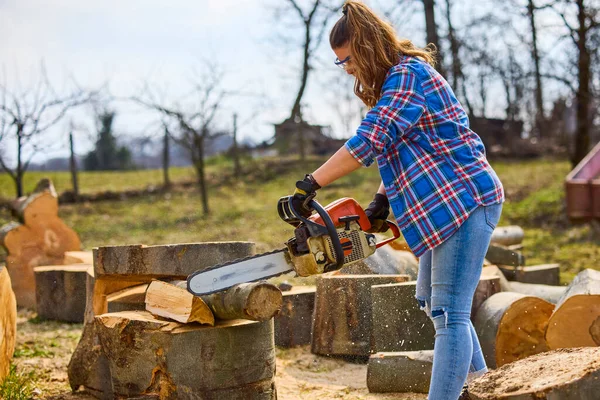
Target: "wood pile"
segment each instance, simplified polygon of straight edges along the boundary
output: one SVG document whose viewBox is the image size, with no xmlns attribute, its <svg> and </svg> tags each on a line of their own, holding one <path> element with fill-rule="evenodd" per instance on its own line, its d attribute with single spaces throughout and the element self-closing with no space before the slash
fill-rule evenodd
<svg viewBox="0 0 600 400">
<path fill-rule="evenodd" d="M 185 279 L 191 273 L 216 264 L 254 254 L 254 244 L 246 242 L 224 242 L 155 246 L 113 246 L 94 249 L 94 271 L 87 276 L 86 317 L 82 336 L 69 364 L 69 382 L 74 391 L 82 387 L 98 398 L 177 398 L 185 399 L 206 398 L 276 399 L 274 381 L 275 362 L 273 317 L 282 307 L 282 293 L 276 286 L 262 282 L 242 284 L 208 296 L 197 297 L 187 292 Z"/>
<path fill-rule="evenodd" d="M 65 251 L 79 251 L 81 246 L 78 235 L 63 222 L 58 216 L 58 201 L 56 192 L 51 181 L 43 178 L 38 184 L 31 195 L 17 199 L 13 206 L 13 213 L 19 222 L 12 222 L 0 228 L 0 243 L 5 249 L 7 253 L 6 266 L 11 277 L 12 287 L 15 294 L 18 306 L 32 309 L 36 309 L 36 280 L 34 274 L 34 267 L 44 265 L 59 265 L 64 263 Z"/>
</svg>

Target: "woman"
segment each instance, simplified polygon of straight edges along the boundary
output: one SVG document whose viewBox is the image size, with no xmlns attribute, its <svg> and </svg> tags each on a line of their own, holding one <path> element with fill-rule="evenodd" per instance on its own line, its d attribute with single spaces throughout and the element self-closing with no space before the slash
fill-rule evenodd
<svg viewBox="0 0 600 400">
<path fill-rule="evenodd" d="M 431 49 L 418 49 L 408 40 L 398 39 L 393 28 L 359 1 L 347 0 L 343 7 L 343 15 L 330 32 L 330 44 L 337 57 L 335 63 L 355 78 L 354 93 L 370 108 L 354 136 L 324 164 L 297 184 L 294 201 L 300 207 L 315 195 L 316 190 L 361 167 L 377 162 L 382 181 L 373 201 L 366 210 L 375 230 L 384 229 L 390 206 L 406 241 L 415 255 L 420 258 L 416 294 L 417 301 L 432 320 L 436 330 L 433 368 L 429 396 L 431 400 L 458 399 L 465 382 L 488 371 L 470 317 L 471 303 L 492 233 L 499 219 L 504 198 L 502 184 L 486 159 L 484 147 L 480 139 L 469 127 L 467 115 L 444 78 L 432 67 L 434 56 Z"/>
</svg>

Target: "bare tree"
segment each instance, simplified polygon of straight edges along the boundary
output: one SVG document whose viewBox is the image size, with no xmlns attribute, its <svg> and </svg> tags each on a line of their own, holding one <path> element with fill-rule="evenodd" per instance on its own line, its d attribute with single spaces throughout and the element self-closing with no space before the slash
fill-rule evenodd
<svg viewBox="0 0 600 400">
<path fill-rule="evenodd" d="M 0 142 L 4 141 L 13 140 L 16 147 L 14 167 L 10 167 L 10 162 L 0 154 L 0 166 L 14 181 L 17 197 L 23 196 L 23 178 L 33 157 L 36 153 L 49 147 L 49 140 L 44 141 L 43 135 L 63 118 L 69 110 L 90 101 L 96 93 L 77 88 L 66 94 L 59 95 L 50 83 L 43 63 L 40 68 L 40 77 L 38 82 L 26 90 L 10 91 L 5 82 L 0 85 Z"/>
<path fill-rule="evenodd" d="M 437 54 L 438 62 L 437 68 L 440 73 L 445 76 L 445 70 L 443 64 L 443 55 L 440 40 L 438 35 L 437 26 L 435 18 L 435 0 L 423 0 L 426 26 L 426 39 L 427 43 L 431 43 L 435 46 L 437 50 Z"/>
<path fill-rule="evenodd" d="M 210 214 L 205 169 L 205 151 L 209 140 L 223 134 L 214 129 L 215 118 L 227 93 L 222 87 L 223 74 L 215 64 L 206 63 L 204 72 L 201 76 L 197 76 L 191 81 L 189 86 L 194 90 L 182 100 L 187 103 L 187 107 L 179 104 L 165 105 L 157 99 L 146 83 L 143 95 L 132 97 L 132 100 L 140 104 L 156 111 L 174 122 L 178 126 L 177 130 L 168 130 L 170 137 L 176 142 L 187 150 L 196 173 L 203 207 L 204 214 Z"/>
</svg>

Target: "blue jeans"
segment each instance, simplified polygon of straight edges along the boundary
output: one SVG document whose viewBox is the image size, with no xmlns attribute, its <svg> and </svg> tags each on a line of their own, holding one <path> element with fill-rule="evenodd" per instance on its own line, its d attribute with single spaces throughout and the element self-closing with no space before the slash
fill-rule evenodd
<svg viewBox="0 0 600 400">
<path fill-rule="evenodd" d="M 472 299 L 480 278 L 483 263 L 490 241 L 492 233 L 500 217 L 502 204 L 495 204 L 490 206 L 481 206 L 474 210 L 469 217 L 451 237 L 438 246 L 422 255 L 419 261 L 419 268 L 416 289 L 416 297 L 421 307 L 432 320 L 436 331 L 435 337 L 433 367 L 428 400 L 448 400 L 457 399 L 465 382 L 484 374 L 487 370 L 479 342 L 470 318 Z"/>
</svg>

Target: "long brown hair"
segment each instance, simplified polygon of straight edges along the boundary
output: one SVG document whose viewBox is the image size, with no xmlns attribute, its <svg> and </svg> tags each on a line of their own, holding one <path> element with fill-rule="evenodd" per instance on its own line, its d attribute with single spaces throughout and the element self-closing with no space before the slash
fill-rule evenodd
<svg viewBox="0 0 600 400">
<path fill-rule="evenodd" d="M 349 44 L 356 78 L 354 89 L 355 94 L 369 107 L 373 107 L 380 98 L 382 86 L 386 75 L 390 68 L 398 62 L 400 54 L 418 57 L 432 65 L 435 61 L 435 47 L 431 44 L 423 49 L 418 48 L 409 40 L 398 38 L 394 29 L 390 24 L 380 18 L 362 2 L 354 0 L 347 0 L 343 6 L 343 15 L 336 23 L 330 33 L 330 44 L 332 49 L 337 49 Z"/>
</svg>

